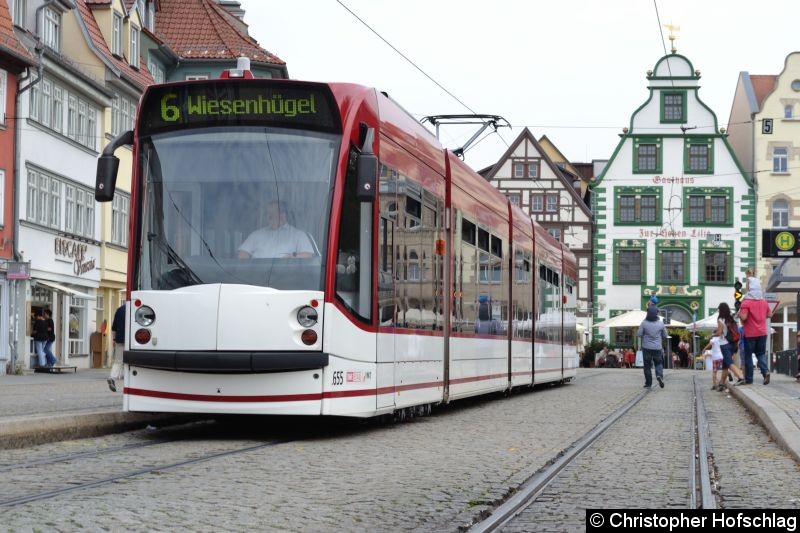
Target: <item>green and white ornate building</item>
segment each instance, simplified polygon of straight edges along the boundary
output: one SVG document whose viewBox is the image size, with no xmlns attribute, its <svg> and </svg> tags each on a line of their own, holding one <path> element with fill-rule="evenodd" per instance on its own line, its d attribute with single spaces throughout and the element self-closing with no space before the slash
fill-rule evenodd
<svg viewBox="0 0 800 533">
<path fill-rule="evenodd" d="M 723 300 L 733 307 L 733 284 L 755 260 L 755 203 L 752 183 L 737 160 L 714 113 L 698 96 L 700 74 L 686 57 L 673 52 L 659 60 L 647 74 L 649 97 L 633 114 L 607 166 L 592 185 L 593 211 L 595 217 L 593 285 L 593 317 L 595 323 L 633 309 L 644 309 L 649 298 L 656 294 L 660 308 L 670 308 L 674 320 L 686 322 L 712 315 Z M 619 346 L 632 345 L 631 329 L 605 329 L 592 332 Z"/>
</svg>

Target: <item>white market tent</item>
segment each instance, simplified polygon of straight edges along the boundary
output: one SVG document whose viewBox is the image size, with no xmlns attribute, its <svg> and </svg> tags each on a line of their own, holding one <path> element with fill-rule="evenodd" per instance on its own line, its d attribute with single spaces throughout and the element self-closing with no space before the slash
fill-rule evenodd
<svg viewBox="0 0 800 533">
<path fill-rule="evenodd" d="M 608 328 L 629 328 L 638 327 L 646 317 L 646 311 L 640 310 L 633 310 L 621 314 L 617 316 L 595 324 L 591 327 Z M 686 324 L 672 319 L 669 326 L 674 327 L 684 327 Z"/>
<path fill-rule="evenodd" d="M 714 313 L 708 317 L 691 323 L 687 325 L 687 330 L 713 331 L 717 329 L 718 313 Z"/>
</svg>

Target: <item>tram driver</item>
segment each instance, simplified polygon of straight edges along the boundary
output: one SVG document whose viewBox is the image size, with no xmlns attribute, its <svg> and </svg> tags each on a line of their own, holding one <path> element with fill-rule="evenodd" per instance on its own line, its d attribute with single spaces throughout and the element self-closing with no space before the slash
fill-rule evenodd
<svg viewBox="0 0 800 533">
<path fill-rule="evenodd" d="M 305 232 L 294 227 L 287 222 L 287 210 L 283 201 L 273 200 L 267 203 L 265 214 L 266 218 L 266 226 L 252 232 L 244 241 L 238 249 L 238 256 L 243 259 L 252 258 L 298 258 L 311 257 L 317 254 L 317 249 L 310 235 Z"/>
</svg>

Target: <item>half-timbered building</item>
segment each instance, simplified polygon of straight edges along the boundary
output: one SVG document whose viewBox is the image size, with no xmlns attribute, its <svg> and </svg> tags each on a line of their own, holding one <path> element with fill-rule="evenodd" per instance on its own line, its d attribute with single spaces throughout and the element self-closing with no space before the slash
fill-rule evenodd
<svg viewBox="0 0 800 533">
<path fill-rule="evenodd" d="M 577 320 L 585 327 L 589 327 L 591 318 L 592 242 L 592 215 L 581 196 L 581 180 L 577 171 L 571 169 L 566 160 L 560 166 L 554 162 L 543 145 L 538 142 L 529 129 L 525 128 L 495 165 L 481 171 L 482 175 L 501 192 L 530 215 L 558 240 L 565 243 L 576 255 L 579 267 Z M 560 154 L 548 139 L 550 145 Z"/>
</svg>

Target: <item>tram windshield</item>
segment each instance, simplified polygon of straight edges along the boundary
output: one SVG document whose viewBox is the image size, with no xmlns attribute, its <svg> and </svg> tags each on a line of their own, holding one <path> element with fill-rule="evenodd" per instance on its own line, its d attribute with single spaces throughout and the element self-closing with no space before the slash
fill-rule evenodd
<svg viewBox="0 0 800 533">
<path fill-rule="evenodd" d="M 244 284 L 292 290 L 322 290 L 333 179 L 341 135 L 293 129 L 261 127 L 215 127 L 182 130 L 148 136 L 140 143 L 141 207 L 141 237 L 136 279 L 140 289 L 169 290 L 191 285 L 217 283 Z"/>
</svg>

